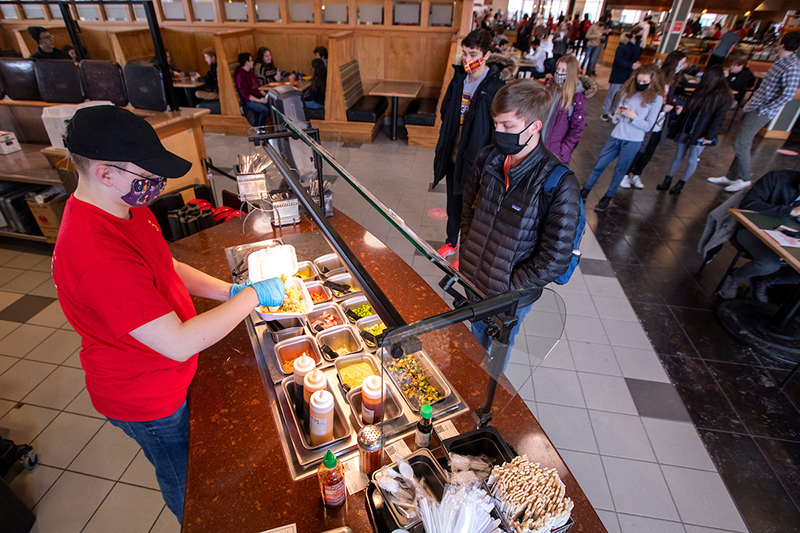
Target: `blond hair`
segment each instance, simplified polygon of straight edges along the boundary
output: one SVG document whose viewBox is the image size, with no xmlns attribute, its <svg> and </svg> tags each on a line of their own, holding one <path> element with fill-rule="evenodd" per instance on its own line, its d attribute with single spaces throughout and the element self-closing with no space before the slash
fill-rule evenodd
<svg viewBox="0 0 800 533">
<path fill-rule="evenodd" d="M 565 82 L 559 85 L 554 82 L 552 86 L 555 92 L 559 95 L 561 100 L 560 104 L 565 111 L 572 105 L 579 81 L 579 64 L 575 56 L 570 54 L 562 56 L 556 63 L 556 71 L 559 64 L 565 64 L 567 68 L 567 76 Z"/>
</svg>

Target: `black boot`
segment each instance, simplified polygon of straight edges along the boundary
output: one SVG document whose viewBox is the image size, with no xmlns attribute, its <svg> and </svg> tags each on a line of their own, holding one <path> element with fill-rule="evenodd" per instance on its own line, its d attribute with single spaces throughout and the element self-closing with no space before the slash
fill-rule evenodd
<svg viewBox="0 0 800 533">
<path fill-rule="evenodd" d="M 679 181 L 670 189 L 669 194 L 676 195 L 680 194 L 682 190 L 685 183 L 684 181 Z"/>
<path fill-rule="evenodd" d="M 597 211 L 605 211 L 609 206 L 612 199 L 612 197 L 610 196 L 604 195 L 595 207 L 594 210 Z"/>
<path fill-rule="evenodd" d="M 666 176 L 663 182 L 657 185 L 657 190 L 666 190 L 670 188 L 672 180 L 672 176 Z"/>
<path fill-rule="evenodd" d="M 586 200 L 588 197 L 591 191 L 591 189 L 582 188 L 580 192 L 581 199 Z"/>
</svg>

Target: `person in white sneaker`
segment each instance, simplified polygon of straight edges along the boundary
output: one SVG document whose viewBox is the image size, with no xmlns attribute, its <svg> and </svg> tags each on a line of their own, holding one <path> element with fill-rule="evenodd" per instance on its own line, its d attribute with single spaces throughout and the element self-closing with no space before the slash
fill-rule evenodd
<svg viewBox="0 0 800 533">
<path fill-rule="evenodd" d="M 750 210 L 774 217 L 800 217 L 800 171 L 792 170 L 776 170 L 768 173 L 756 182 L 741 202 L 740 209 Z M 742 280 L 770 276 L 781 268 L 780 257 L 747 228 L 740 228 L 736 234 L 736 239 L 753 259 L 741 267 L 734 269 L 728 277 L 724 279 L 718 294 L 725 299 L 732 299 L 736 297 L 738 287 Z"/>
<path fill-rule="evenodd" d="M 709 178 L 709 182 L 727 186 L 725 191 L 734 192 L 750 186 L 751 166 L 750 154 L 753 140 L 758 131 L 776 117 L 786 103 L 792 101 L 800 83 L 800 60 L 796 53 L 800 45 L 800 32 L 786 33 L 777 47 L 778 58 L 769 69 L 765 77 L 743 109 L 743 115 L 740 129 L 734 144 L 735 157 L 725 176 Z"/>
<path fill-rule="evenodd" d="M 640 177 L 657 149 L 666 139 L 667 127 L 671 119 L 679 115 L 683 109 L 684 101 L 675 95 L 678 84 L 683 76 L 682 71 L 687 63 L 686 54 L 680 51 L 674 51 L 669 53 L 662 63 L 660 70 L 665 82 L 665 102 L 653 128 L 646 136 L 627 173 L 620 185 L 621 188 L 628 189 L 632 186 L 637 189 L 643 189 L 643 183 Z"/>
</svg>

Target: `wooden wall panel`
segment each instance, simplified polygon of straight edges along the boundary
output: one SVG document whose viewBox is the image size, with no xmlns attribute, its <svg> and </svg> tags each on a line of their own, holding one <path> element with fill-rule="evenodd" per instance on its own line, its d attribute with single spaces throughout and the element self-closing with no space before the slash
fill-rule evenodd
<svg viewBox="0 0 800 533">
<path fill-rule="evenodd" d="M 311 71 L 311 62 L 314 58 L 313 50 L 318 46 L 318 36 L 313 33 L 287 33 L 285 37 L 287 45 L 286 49 L 280 59 L 280 63 L 275 63 L 283 70 L 298 70 L 310 75 Z"/>
<path fill-rule="evenodd" d="M 185 33 L 167 29 L 163 29 L 161 33 L 165 48 L 169 51 L 174 65 L 182 71 L 187 72 L 198 71 L 201 67 L 201 63 L 205 65 L 201 52 L 202 48 L 198 50 L 196 43 L 196 39 L 197 33 Z"/>
<path fill-rule="evenodd" d="M 81 41 L 84 47 L 86 48 L 91 59 L 113 60 L 114 56 L 110 38 L 108 32 L 102 31 L 84 29 L 81 33 Z"/>
<path fill-rule="evenodd" d="M 399 80 L 420 81 L 420 74 L 419 70 L 425 53 L 422 45 L 424 45 L 424 39 L 410 37 L 391 35 L 386 38 L 387 45 L 384 49 L 384 53 L 386 66 L 386 79 Z"/>
<path fill-rule="evenodd" d="M 358 58 L 360 70 L 363 78 L 376 79 L 382 79 L 387 78 L 385 68 L 385 55 L 384 50 L 386 39 L 382 36 L 361 34 L 356 36 L 356 53 Z"/>
</svg>

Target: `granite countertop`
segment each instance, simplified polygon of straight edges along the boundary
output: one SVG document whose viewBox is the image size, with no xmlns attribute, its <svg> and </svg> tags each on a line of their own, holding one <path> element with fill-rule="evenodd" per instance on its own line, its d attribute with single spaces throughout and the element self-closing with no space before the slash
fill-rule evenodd
<svg viewBox="0 0 800 533">
<path fill-rule="evenodd" d="M 364 492 L 349 496 L 341 509 L 326 510 L 321 502 L 316 477 L 294 482 L 285 463 L 274 419 L 274 395 L 265 391 L 245 325 L 241 323 L 219 343 L 200 354 L 197 374 L 190 389 L 189 402 L 191 416 L 186 499 L 182 531 L 190 533 L 227 531 L 241 533 L 255 533 L 295 522 L 299 532 L 316 533 L 346 525 L 356 532 L 371 531 Z M 406 321 L 412 322 L 450 309 L 407 264 L 350 218 L 337 211 L 330 221 Z M 494 406 L 508 406 L 492 423 L 518 452 L 543 465 L 557 469 L 574 503 L 572 533 L 603 533 L 605 529 L 577 482 L 521 398 L 511 396 L 502 388 L 498 388 Z M 222 224 L 169 245 L 175 258 L 222 279 L 231 280 L 223 248 L 276 237 L 287 238 L 317 229 L 305 218 L 299 225 L 275 229 L 274 235 L 242 235 L 240 224 L 233 222 Z M 473 410 L 481 405 L 487 380 L 486 374 L 478 366 L 482 349 L 462 323 L 448 329 L 449 356 L 446 364 L 439 365 L 442 372 Z M 462 433 L 473 429 L 474 423 L 470 413 L 454 418 L 455 427 Z M 211 309 L 218 303 L 194 298 L 198 313 Z"/>
</svg>

